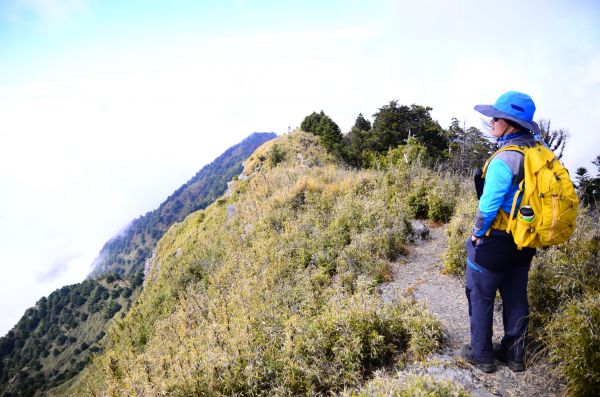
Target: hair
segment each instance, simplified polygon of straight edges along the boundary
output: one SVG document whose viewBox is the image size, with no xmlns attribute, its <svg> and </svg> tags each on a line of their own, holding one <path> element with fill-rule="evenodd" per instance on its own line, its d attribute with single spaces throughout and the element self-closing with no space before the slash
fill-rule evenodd
<svg viewBox="0 0 600 397">
<path fill-rule="evenodd" d="M 511 120 L 507 119 L 503 119 L 508 125 L 518 130 L 526 129 L 527 128 Z"/>
<path fill-rule="evenodd" d="M 510 126 L 515 128 L 519 130 L 526 129 L 527 129 L 520 124 L 513 122 L 515 121 L 509 120 L 505 120 Z"/>
</svg>

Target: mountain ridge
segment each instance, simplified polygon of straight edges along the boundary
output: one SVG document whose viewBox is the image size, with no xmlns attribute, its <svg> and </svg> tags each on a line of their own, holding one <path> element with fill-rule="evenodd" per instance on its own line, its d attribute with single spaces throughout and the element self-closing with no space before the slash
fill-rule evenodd
<svg viewBox="0 0 600 397">
<path fill-rule="evenodd" d="M 135 307 L 109 331 L 103 351 L 82 375 L 73 390 L 61 390 L 65 395 L 89 395 L 107 393 L 113 395 L 262 395 L 274 393 L 311 395 L 339 392 L 368 378 L 373 371 L 391 363 L 397 356 L 410 361 L 436 348 L 442 337 L 438 322 L 424 310 L 408 301 L 394 307 L 380 305 L 374 287 L 389 275 L 388 262 L 402 253 L 412 229 L 399 188 L 388 188 L 389 179 L 381 171 L 349 169 L 324 149 L 316 136 L 299 130 L 261 145 L 245 164 L 244 176 L 231 185 L 231 195 L 224 195 L 204 210 L 191 214 L 182 222 L 173 225 L 158 243 L 153 265 Z M 441 180 L 439 186 L 450 186 Z"/>
<path fill-rule="evenodd" d="M 88 277 L 96 277 L 108 271 L 115 271 L 121 274 L 129 274 L 139 270 L 152 251 L 153 246 L 173 223 L 183 220 L 188 214 L 205 207 L 225 191 L 226 184 L 234 176 L 240 173 L 243 169 L 240 159 L 246 158 L 253 153 L 255 149 L 263 143 L 276 137 L 275 133 L 254 132 L 239 143 L 229 148 L 214 160 L 202 168 L 189 180 L 171 194 L 157 208 L 135 219 L 122 231 L 105 244 L 93 264 L 93 269 Z M 218 168 L 223 166 L 231 169 L 222 174 L 218 174 Z M 209 184 L 210 178 L 217 178 L 216 186 Z M 204 192 L 204 197 L 200 196 L 198 192 Z"/>
</svg>

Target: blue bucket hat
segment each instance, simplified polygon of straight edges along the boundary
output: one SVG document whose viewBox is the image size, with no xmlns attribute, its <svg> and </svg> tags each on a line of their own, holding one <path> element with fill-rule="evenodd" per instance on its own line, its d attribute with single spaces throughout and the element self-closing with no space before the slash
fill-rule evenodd
<svg viewBox="0 0 600 397">
<path fill-rule="evenodd" d="M 529 95 L 515 91 L 510 91 L 501 95 L 497 100 L 494 105 L 476 105 L 473 109 L 486 116 L 505 119 L 512 121 L 537 135 L 540 131 L 539 126 L 532 120 L 536 109 L 534 102 Z"/>
</svg>

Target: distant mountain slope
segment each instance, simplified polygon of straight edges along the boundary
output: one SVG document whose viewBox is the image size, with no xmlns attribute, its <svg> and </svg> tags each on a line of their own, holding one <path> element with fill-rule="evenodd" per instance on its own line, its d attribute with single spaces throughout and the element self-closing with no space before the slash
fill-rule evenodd
<svg viewBox="0 0 600 397">
<path fill-rule="evenodd" d="M 142 271 L 144 262 L 151 254 L 157 242 L 171 225 L 182 220 L 188 215 L 196 210 L 205 208 L 226 191 L 228 182 L 242 171 L 242 163 L 247 158 L 263 143 L 276 137 L 276 133 L 253 133 L 241 142 L 226 151 L 211 163 L 201 169 L 197 174 L 165 200 L 156 210 L 149 212 L 133 221 L 131 225 L 120 235 L 113 238 L 105 244 L 95 262 L 92 278 L 108 272 L 115 272 L 121 274 L 129 274 Z"/>
<path fill-rule="evenodd" d="M 45 395 L 45 391 L 69 381 L 89 363 L 91 353 L 100 351 L 99 341 L 103 338 L 112 317 L 123 317 L 139 294 L 143 280 L 143 265 L 154 249 L 157 242 L 171 225 L 182 220 L 191 213 L 207 206 L 226 191 L 228 182 L 241 173 L 244 161 L 263 143 L 276 137 L 276 133 L 253 133 L 241 142 L 230 148 L 211 163 L 200 170 L 197 174 L 165 200 L 159 208 L 133 221 L 125 232 L 106 243 L 96 261 L 94 270 L 88 279 L 80 283 L 63 287 L 40 299 L 34 307 L 28 309 L 13 329 L 5 336 L 0 339 L 0 397 Z"/>
</svg>

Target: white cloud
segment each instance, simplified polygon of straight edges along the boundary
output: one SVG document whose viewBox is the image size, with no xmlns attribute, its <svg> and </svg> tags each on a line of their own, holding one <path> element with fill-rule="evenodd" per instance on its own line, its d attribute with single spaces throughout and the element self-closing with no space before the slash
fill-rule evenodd
<svg viewBox="0 0 600 397">
<path fill-rule="evenodd" d="M 589 84 L 595 84 L 600 85 L 600 55 L 590 59 L 587 65 L 587 69 L 585 75 L 585 82 Z"/>
<path fill-rule="evenodd" d="M 34 15 L 43 22 L 47 24 L 54 25 L 61 24 L 67 21 L 74 15 L 89 13 L 89 5 L 92 0 L 4 0 L 0 6 L 0 17 L 15 22 L 25 17 L 30 14 Z"/>
<path fill-rule="evenodd" d="M 245 34 L 237 34 L 218 37 L 211 40 L 217 45 L 231 45 L 242 48 L 247 45 L 256 46 L 271 46 L 276 45 L 281 46 L 285 46 L 297 44 L 304 46 L 308 43 L 315 42 L 320 43 L 330 41 L 344 41 L 351 40 L 364 41 L 370 39 L 380 33 L 380 29 L 375 25 L 367 25 L 369 26 L 347 28 L 320 30 L 305 30 L 275 33 L 253 34 L 249 35 Z"/>
<path fill-rule="evenodd" d="M 68 265 L 71 261 L 80 256 L 80 254 L 76 255 L 70 255 L 59 258 L 52 264 L 40 274 L 39 273 L 35 278 L 38 283 L 50 282 L 64 275 L 68 270 Z"/>
</svg>

